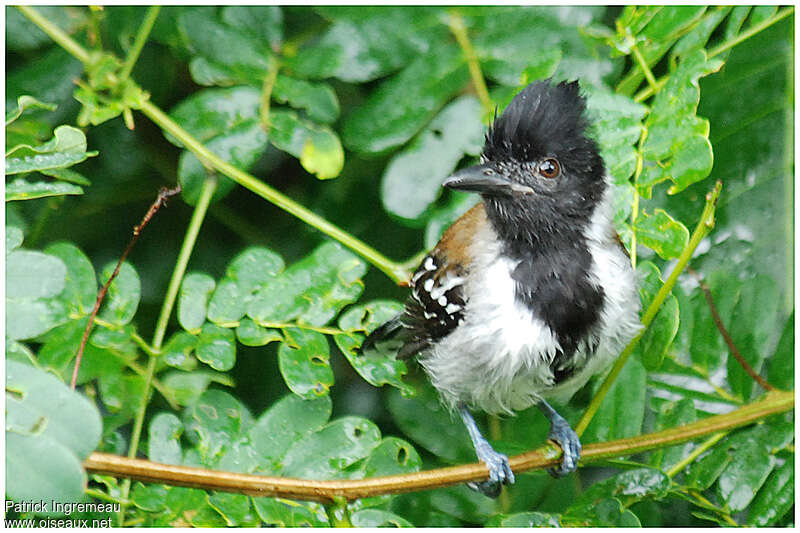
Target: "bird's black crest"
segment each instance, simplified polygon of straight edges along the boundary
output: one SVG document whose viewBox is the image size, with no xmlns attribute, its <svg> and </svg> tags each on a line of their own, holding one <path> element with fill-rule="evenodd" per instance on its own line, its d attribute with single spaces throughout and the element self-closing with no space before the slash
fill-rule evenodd
<svg viewBox="0 0 800 533">
<path fill-rule="evenodd" d="M 499 118 L 495 119 L 486 136 L 486 142 L 483 155 L 486 159 L 492 161 L 500 161 L 512 158 L 518 161 L 529 161 L 542 157 L 563 152 L 565 148 L 596 149 L 594 142 L 584 136 L 587 124 L 584 117 L 585 99 L 580 95 L 578 81 L 562 82 L 554 85 L 549 79 L 532 83 L 515 96 Z"/>
</svg>

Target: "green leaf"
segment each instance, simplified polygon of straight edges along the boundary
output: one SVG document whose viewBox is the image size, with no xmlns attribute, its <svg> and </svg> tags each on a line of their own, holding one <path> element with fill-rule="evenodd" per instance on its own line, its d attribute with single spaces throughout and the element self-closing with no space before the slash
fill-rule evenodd
<svg viewBox="0 0 800 533">
<path fill-rule="evenodd" d="M 411 398 L 402 397 L 398 392 L 390 391 L 388 397 L 388 407 L 394 421 L 403 432 L 418 444 L 446 462 L 453 463 L 463 463 L 475 461 L 475 454 L 466 430 L 461 422 L 443 407 L 436 391 L 430 386 L 418 387 L 417 394 Z"/>
<path fill-rule="evenodd" d="M 293 111 L 276 109 L 271 111 L 269 116 L 270 128 L 269 140 L 277 148 L 299 158 L 301 165 L 310 173 L 314 174 L 320 179 L 328 179 L 338 176 L 344 164 L 344 153 L 338 136 L 328 126 L 320 125 L 300 117 Z"/>
<path fill-rule="evenodd" d="M 751 505 L 747 523 L 752 526 L 761 527 L 773 526 L 794 506 L 794 462 L 792 457 L 774 470 L 769 476 Z"/>
<path fill-rule="evenodd" d="M 258 420 L 249 433 L 250 440 L 259 457 L 265 461 L 267 471 L 274 473 L 280 472 L 282 458 L 292 445 L 302 437 L 316 431 L 328 422 L 332 409 L 330 397 L 326 396 L 305 400 L 293 394 L 285 396 L 270 407 Z"/>
<path fill-rule="evenodd" d="M 181 284 L 178 301 L 178 320 L 183 328 L 191 333 L 195 334 L 199 333 L 206 317 L 207 307 L 208 300 L 215 286 L 214 280 L 206 274 L 193 272 L 186 275 Z"/>
<path fill-rule="evenodd" d="M 689 231 L 684 225 L 673 218 L 662 209 L 657 208 L 651 216 L 642 210 L 635 222 L 633 228 L 639 242 L 653 250 L 665 259 L 672 259 L 678 257 L 684 248 L 688 245 L 689 237 Z"/>
<path fill-rule="evenodd" d="M 278 349 L 278 359 L 280 371 L 288 387 L 296 394 L 305 399 L 309 399 L 327 395 L 334 381 L 333 371 L 330 367 L 328 342 L 323 334 L 312 331 L 293 328 L 284 329 L 286 340 Z"/>
<path fill-rule="evenodd" d="M 227 386 L 233 386 L 233 381 L 228 375 L 213 372 L 198 370 L 190 372 L 173 371 L 166 373 L 162 380 L 163 385 L 172 392 L 173 398 L 178 405 L 189 405 L 195 402 L 207 389 L 211 383 L 218 383 Z"/>
<path fill-rule="evenodd" d="M 266 328 L 258 325 L 251 319 L 246 317 L 241 321 L 236 329 L 236 335 L 239 342 L 247 346 L 263 346 L 274 341 L 282 341 L 285 339 L 278 330 Z"/>
<path fill-rule="evenodd" d="M 188 371 L 194 369 L 197 365 L 197 361 L 192 355 L 198 344 L 198 338 L 195 336 L 183 331 L 178 331 L 170 337 L 164 346 L 161 356 L 166 365 Z"/>
<path fill-rule="evenodd" d="M 704 12 L 707 8 L 704 6 L 665 6 L 659 11 L 657 16 L 653 17 L 640 34 L 644 36 L 650 40 L 655 41 L 664 40 L 673 37 L 685 28 L 695 22 Z"/>
<path fill-rule="evenodd" d="M 284 455 L 282 475 L 308 479 L 331 479 L 341 477 L 346 473 L 342 470 L 366 456 L 380 443 L 380 430 L 369 420 L 352 416 L 338 419 L 328 424 L 318 431 L 302 438 Z"/>
<path fill-rule="evenodd" d="M 47 169 L 39 171 L 43 174 L 64 181 L 78 185 L 83 185 L 87 186 L 91 185 L 91 182 L 81 174 L 68 168 L 57 168 L 53 169 Z"/>
<path fill-rule="evenodd" d="M 22 340 L 36 337 L 63 323 L 68 320 L 68 311 L 61 301 L 52 299 L 47 300 L 23 298 L 19 299 L 6 297 L 6 336 L 13 340 Z"/>
<path fill-rule="evenodd" d="M 708 121 L 696 117 L 697 106 L 700 98 L 698 79 L 720 69 L 723 63 L 720 59 L 708 59 L 704 50 L 697 50 L 684 58 L 663 87 L 656 95 L 646 124 L 648 134 L 643 145 L 643 152 L 646 158 L 652 160 L 663 160 L 673 156 L 663 169 L 659 167 L 647 167 L 642 175 L 641 186 L 647 188 L 666 178 L 672 179 L 673 185 L 669 190 L 669 194 L 675 194 L 695 182 L 703 179 L 710 173 L 712 162 L 711 146 L 708 140 Z M 650 169 L 658 169 L 658 177 L 653 177 Z M 649 197 L 649 191 L 644 191 L 644 196 Z"/>
<path fill-rule="evenodd" d="M 32 51 L 45 45 L 51 44 L 51 38 L 29 20 L 17 9 L 10 8 L 5 10 L 6 20 L 6 45 L 9 50 L 18 51 Z M 49 22 L 68 34 L 73 34 L 87 24 L 87 13 L 78 6 L 36 6 L 37 11 Z"/>
<path fill-rule="evenodd" d="M 362 82 L 374 80 L 398 70 L 430 49 L 428 42 L 447 34 L 446 29 L 435 20 L 435 11 L 430 8 L 403 6 L 383 6 L 379 8 L 360 6 L 357 13 L 349 14 L 346 8 L 336 7 L 324 13 L 335 21 L 315 44 L 303 48 L 291 62 L 292 67 L 301 77 L 320 78 L 335 77 L 346 82 Z"/>
<path fill-rule="evenodd" d="M 62 260 L 56 257 L 39 252 L 17 249 L 8 254 L 6 258 L 6 336 L 13 340 L 20 340 L 37 336 L 67 320 L 67 310 L 64 303 L 54 297 L 63 291 L 66 283 L 66 268 Z"/>
<path fill-rule="evenodd" d="M 768 382 L 774 386 L 781 389 L 790 390 L 794 388 L 794 312 L 788 317 L 776 349 L 774 354 L 767 362 L 767 374 Z"/>
<path fill-rule="evenodd" d="M 534 512 L 525 512 L 513 514 L 501 514 L 493 515 L 491 519 L 483 526 L 490 527 L 526 528 L 539 527 L 555 528 L 560 527 L 560 523 L 558 515 L 533 511 Z"/>
<path fill-rule="evenodd" d="M 256 520 L 250 511 L 251 498 L 243 494 L 234 494 L 223 492 L 215 492 L 209 496 L 209 505 L 218 513 L 223 517 L 227 526 L 232 527 L 240 527 L 250 525 Z"/>
<path fill-rule="evenodd" d="M 259 518 L 267 524 L 278 527 L 329 527 L 328 517 L 323 506 L 313 502 L 296 502 L 291 500 L 267 498 L 253 498 L 252 501 Z"/>
<path fill-rule="evenodd" d="M 471 96 L 465 96 L 454 101 L 445 107 L 405 150 L 398 152 L 387 165 L 381 182 L 381 196 L 385 209 L 392 214 L 407 220 L 418 220 L 440 195 L 442 181 L 451 174 L 460 160 L 466 155 L 476 156 L 482 148 L 483 136 L 483 126 L 480 119 L 482 111 L 479 101 Z"/>
<path fill-rule="evenodd" d="M 260 41 L 266 40 L 272 49 L 276 49 L 281 43 L 283 39 L 283 14 L 280 6 L 227 6 L 222 8 L 221 16 L 223 21 L 227 24 L 245 31 Z"/>
<path fill-rule="evenodd" d="M 82 63 L 70 55 L 59 47 L 52 47 L 37 57 L 35 61 L 23 62 L 20 67 L 8 72 L 6 84 L 6 109 L 12 108 L 20 95 L 32 95 L 41 101 L 58 103 L 70 101 L 75 86 L 73 80 L 81 76 L 83 69 Z M 63 105 L 54 113 L 47 118 L 56 122 L 60 120 L 71 120 L 70 113 L 74 113 L 74 108 L 70 109 L 70 105 Z M 11 126 L 16 128 L 23 121 L 18 121 Z"/>
<path fill-rule="evenodd" d="M 397 527 L 413 527 L 415 526 L 403 518 L 391 512 L 380 509 L 363 509 L 352 514 L 350 519 L 354 527 Z"/>
<path fill-rule="evenodd" d="M 215 370 L 223 372 L 230 370 L 234 366 L 236 357 L 235 335 L 233 331 L 210 323 L 205 323 L 202 327 L 197 341 L 196 352 L 197 359 L 209 365 Z"/>
<path fill-rule="evenodd" d="M 55 129 L 53 138 L 44 144 L 38 146 L 20 145 L 14 147 L 6 153 L 5 169 L 7 175 L 51 169 L 68 167 L 81 162 L 88 158 L 97 155 L 97 152 L 87 152 L 86 138 L 82 131 L 70 126 L 62 125 Z"/>
<path fill-rule="evenodd" d="M 193 60 L 192 65 L 200 58 L 216 69 L 225 73 L 228 83 L 243 82 L 258 84 L 263 80 L 263 74 L 268 66 L 270 53 L 266 44 L 241 31 L 218 20 L 214 13 L 209 11 L 191 10 L 182 13 L 179 17 L 179 29 L 189 49 L 200 57 Z M 206 83 L 209 81 L 193 76 L 198 83 Z"/>
<path fill-rule="evenodd" d="M 183 432 L 183 425 L 178 417 L 170 413 L 159 413 L 150 422 L 148 433 L 148 458 L 152 461 L 167 464 L 181 465 L 183 453 L 180 442 L 180 438 Z"/>
<path fill-rule="evenodd" d="M 362 469 L 363 477 L 367 478 L 408 473 L 419 471 L 422 466 L 422 462 L 417 452 L 407 441 L 394 437 L 386 437 L 381 442 L 370 454 L 366 459 Z"/>
<path fill-rule="evenodd" d="M 592 132 L 599 144 L 606 168 L 614 183 L 619 184 L 627 183 L 635 170 L 636 164 L 636 145 L 643 129 L 642 120 L 647 112 L 647 107 L 624 95 L 593 87 L 582 86 L 587 98 L 587 114 L 593 125 Z"/>
<path fill-rule="evenodd" d="M 208 319 L 217 324 L 226 327 L 234 327 L 239 325 L 239 321 L 243 317 L 255 291 L 283 270 L 284 264 L 281 257 L 267 248 L 251 247 L 240 253 L 232 260 L 226 271 L 226 275 L 217 286 L 208 306 Z"/>
<path fill-rule="evenodd" d="M 71 390 L 54 376 L 36 368 L 14 361 L 6 361 L 6 460 L 8 496 L 18 501 L 81 501 L 87 477 L 80 464 L 98 444 L 102 427 L 100 416 L 95 407 L 83 396 Z"/>
<path fill-rule="evenodd" d="M 586 443 L 595 442 L 603 442 L 620 438 L 631 437 L 640 434 L 645 413 L 646 385 L 646 371 L 640 362 L 634 358 L 630 358 L 626 363 L 621 372 L 609 391 L 583 436 L 582 441 Z"/>
<path fill-rule="evenodd" d="M 661 499 L 666 496 L 672 484 L 670 478 L 659 470 L 648 468 L 639 468 L 624 471 L 605 480 L 594 484 L 582 493 L 571 506 L 579 508 L 583 506 L 589 508 L 594 505 L 600 504 L 606 498 L 618 499 L 626 507 L 637 501 L 645 499 Z"/>
<path fill-rule="evenodd" d="M 259 120 L 260 94 L 256 88 L 244 86 L 239 87 L 207 89 L 196 92 L 173 108 L 169 116 L 194 137 L 204 143 L 244 123 Z M 167 140 L 178 146 L 182 145 L 174 136 L 166 135 Z"/>
<path fill-rule="evenodd" d="M 669 294 L 645 333 L 635 351 L 647 370 L 651 371 L 658 370 L 677 333 L 679 325 L 679 308 L 677 299 L 673 294 Z M 650 261 L 640 263 L 637 269 L 641 281 L 639 286 L 642 309 L 646 309 L 650 304 L 663 284 L 658 268 Z"/>
<path fill-rule="evenodd" d="M 272 323 L 283 323 L 296 319 L 300 322 L 318 326 L 324 325 L 334 317 L 343 306 L 356 300 L 363 290 L 361 278 L 366 271 L 366 265 L 359 258 L 336 243 L 328 242 L 318 247 L 308 256 L 290 267 L 280 275 L 264 284 L 256 293 L 248 307 L 248 315 L 259 324 L 268 326 Z"/>
<path fill-rule="evenodd" d="M 17 107 L 15 110 L 7 112 L 5 122 L 6 127 L 18 119 L 26 110 L 35 109 L 43 109 L 53 111 L 57 108 L 56 104 L 41 102 L 34 97 L 29 95 L 22 95 L 17 98 Z"/>
<path fill-rule="evenodd" d="M 385 152 L 403 144 L 419 131 L 449 99 L 465 86 L 468 80 L 468 74 L 462 53 L 454 46 L 441 46 L 418 58 L 397 75 L 382 84 L 368 99 L 345 118 L 342 130 L 344 144 L 356 152 L 377 153 Z"/>
<path fill-rule="evenodd" d="M 133 266 L 124 261 L 121 266 L 119 273 L 110 285 L 99 314 L 100 317 L 117 325 L 124 325 L 130 322 L 136 313 L 141 295 L 141 282 L 139 276 Z M 104 285 L 108 280 L 116 267 L 116 263 L 108 263 L 102 271 L 100 280 Z"/>
<path fill-rule="evenodd" d="M 69 308 L 71 313 L 76 313 L 80 315 L 86 315 L 91 312 L 95 304 L 97 296 L 97 282 L 95 273 L 92 263 L 78 247 L 68 242 L 59 242 L 47 246 L 44 251 L 49 255 L 57 257 L 62 260 L 67 270 L 65 280 L 65 286 L 59 296 Z"/>
<path fill-rule="evenodd" d="M 16 250 L 6 256 L 6 298 L 48 298 L 58 295 L 65 287 L 67 271 L 65 264 L 61 259 L 41 252 L 24 250 Z"/>
<path fill-rule="evenodd" d="M 12 201 L 35 199 L 47 197 L 70 195 L 78 195 L 83 194 L 83 189 L 79 186 L 68 183 L 43 181 L 33 182 L 29 182 L 21 178 L 19 178 L 6 185 L 5 196 L 7 202 Z"/>
<path fill-rule="evenodd" d="M 754 440 L 748 440 L 737 448 L 730 463 L 720 475 L 718 483 L 718 493 L 723 502 L 734 512 L 741 511 L 747 507 L 766 480 L 776 463 L 775 457 L 771 455 L 762 443 Z"/>
<path fill-rule="evenodd" d="M 194 443 L 204 465 L 213 467 L 252 426 L 253 422 L 252 416 L 246 407 L 235 398 L 226 392 L 217 390 L 208 390 L 202 394 L 198 400 L 184 412 L 183 421 L 187 436 Z"/>
<path fill-rule="evenodd" d="M 740 295 L 728 327 L 733 342 L 742 356 L 756 372 L 760 372 L 777 318 L 779 296 L 775 282 L 767 276 L 759 276 L 743 283 Z M 728 384 L 732 392 L 746 401 L 752 397 L 754 381 L 731 353 L 727 360 Z"/>
<path fill-rule="evenodd" d="M 287 104 L 297 109 L 305 109 L 308 116 L 311 120 L 325 124 L 333 122 L 339 117 L 339 103 L 334 91 L 328 84 L 314 84 L 279 74 L 272 89 L 272 98 L 277 102 Z"/>
</svg>

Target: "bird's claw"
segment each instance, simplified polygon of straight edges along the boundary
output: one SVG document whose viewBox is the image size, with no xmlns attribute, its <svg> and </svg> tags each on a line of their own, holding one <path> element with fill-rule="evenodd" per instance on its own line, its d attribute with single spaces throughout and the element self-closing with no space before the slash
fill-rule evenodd
<svg viewBox="0 0 800 533">
<path fill-rule="evenodd" d="M 499 453 L 487 446 L 488 447 L 476 450 L 480 460 L 486 464 L 489 470 L 489 479 L 482 482 L 471 482 L 467 484 L 469 488 L 487 496 L 493 498 L 499 497 L 502 485 L 509 485 L 515 483 L 515 477 L 511 469 L 508 458 L 505 454 Z"/>
<path fill-rule="evenodd" d="M 557 478 L 565 476 L 575 471 L 581 454 L 582 446 L 576 432 L 575 432 L 564 419 L 552 421 L 551 428 L 548 438 L 562 449 L 562 460 L 561 465 L 557 468 L 552 468 L 548 469 L 550 475 Z"/>
</svg>

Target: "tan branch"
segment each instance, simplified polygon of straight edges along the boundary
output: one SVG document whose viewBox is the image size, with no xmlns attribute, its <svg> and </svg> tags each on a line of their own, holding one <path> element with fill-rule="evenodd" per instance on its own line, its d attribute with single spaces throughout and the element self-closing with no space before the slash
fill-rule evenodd
<svg viewBox="0 0 800 533">
<path fill-rule="evenodd" d="M 95 452 L 83 463 L 89 472 L 164 484 L 230 492 L 266 497 L 278 497 L 325 502 L 331 502 L 336 498 L 351 500 L 379 495 L 426 490 L 487 479 L 488 471 L 484 463 L 476 463 L 400 475 L 354 480 L 307 480 L 217 471 L 193 467 L 169 465 Z M 768 394 L 761 400 L 726 414 L 711 417 L 685 425 L 654 433 L 603 443 L 588 444 L 583 449 L 581 463 L 585 464 L 594 461 L 632 454 L 676 444 L 750 424 L 766 417 L 791 410 L 794 405 L 794 392 L 775 391 Z M 509 462 L 516 473 L 558 465 L 560 450 L 550 445 L 512 457 Z"/>
</svg>

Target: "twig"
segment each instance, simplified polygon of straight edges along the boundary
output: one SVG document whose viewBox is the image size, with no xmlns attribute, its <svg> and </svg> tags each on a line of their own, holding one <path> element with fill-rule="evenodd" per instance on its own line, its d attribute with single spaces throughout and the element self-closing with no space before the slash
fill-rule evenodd
<svg viewBox="0 0 800 533">
<path fill-rule="evenodd" d="M 96 301 L 83 335 L 78 351 L 73 371 L 70 386 L 75 390 L 79 370 L 83 354 L 96 316 L 103 300 L 111 284 L 118 274 L 121 266 L 137 241 L 142 231 L 161 206 L 166 205 L 166 199 L 179 193 L 181 189 L 179 185 L 175 189 L 161 188 L 156 199 L 147 211 L 139 225 L 135 226 L 133 230 L 133 236 L 117 263 L 115 268 L 108 280 L 102 287 L 98 293 Z"/>
<path fill-rule="evenodd" d="M 488 469 L 482 462 L 400 475 L 354 480 L 306 480 L 217 471 L 194 467 L 171 465 L 95 452 L 83 464 L 89 472 L 129 478 L 149 482 L 245 494 L 264 497 L 280 497 L 329 503 L 339 496 L 349 501 L 378 495 L 427 490 L 474 481 L 488 479 Z M 714 416 L 688 424 L 649 434 L 609 442 L 588 444 L 583 449 L 581 463 L 587 463 L 673 445 L 747 425 L 769 416 L 792 410 L 794 406 L 794 392 L 775 391 L 768 394 L 761 400 L 726 414 Z M 519 472 L 555 466 L 559 463 L 560 452 L 553 444 L 512 457 L 509 462 L 513 470 Z"/>
<path fill-rule="evenodd" d="M 492 111 L 493 105 L 489 95 L 485 80 L 480 67 L 479 59 L 468 37 L 466 27 L 463 19 L 457 11 L 451 11 L 448 21 L 448 26 L 458 42 L 465 56 L 472 81 L 473 86 L 484 109 L 488 114 Z"/>
<path fill-rule="evenodd" d="M 748 375 L 752 378 L 763 388 L 769 392 L 776 389 L 772 386 L 757 373 L 739 351 L 728 331 L 724 325 L 715 304 L 710 290 L 697 272 L 688 266 L 686 270 L 696 278 L 707 302 L 714 322 L 716 326 L 723 338 L 729 350 Z"/>
<path fill-rule="evenodd" d="M 119 75 L 119 80 L 123 81 L 127 79 L 131 72 L 146 42 L 158 16 L 161 6 L 156 5 L 149 7 L 137 33 L 134 43 L 128 52 L 126 59 Z"/>
</svg>

